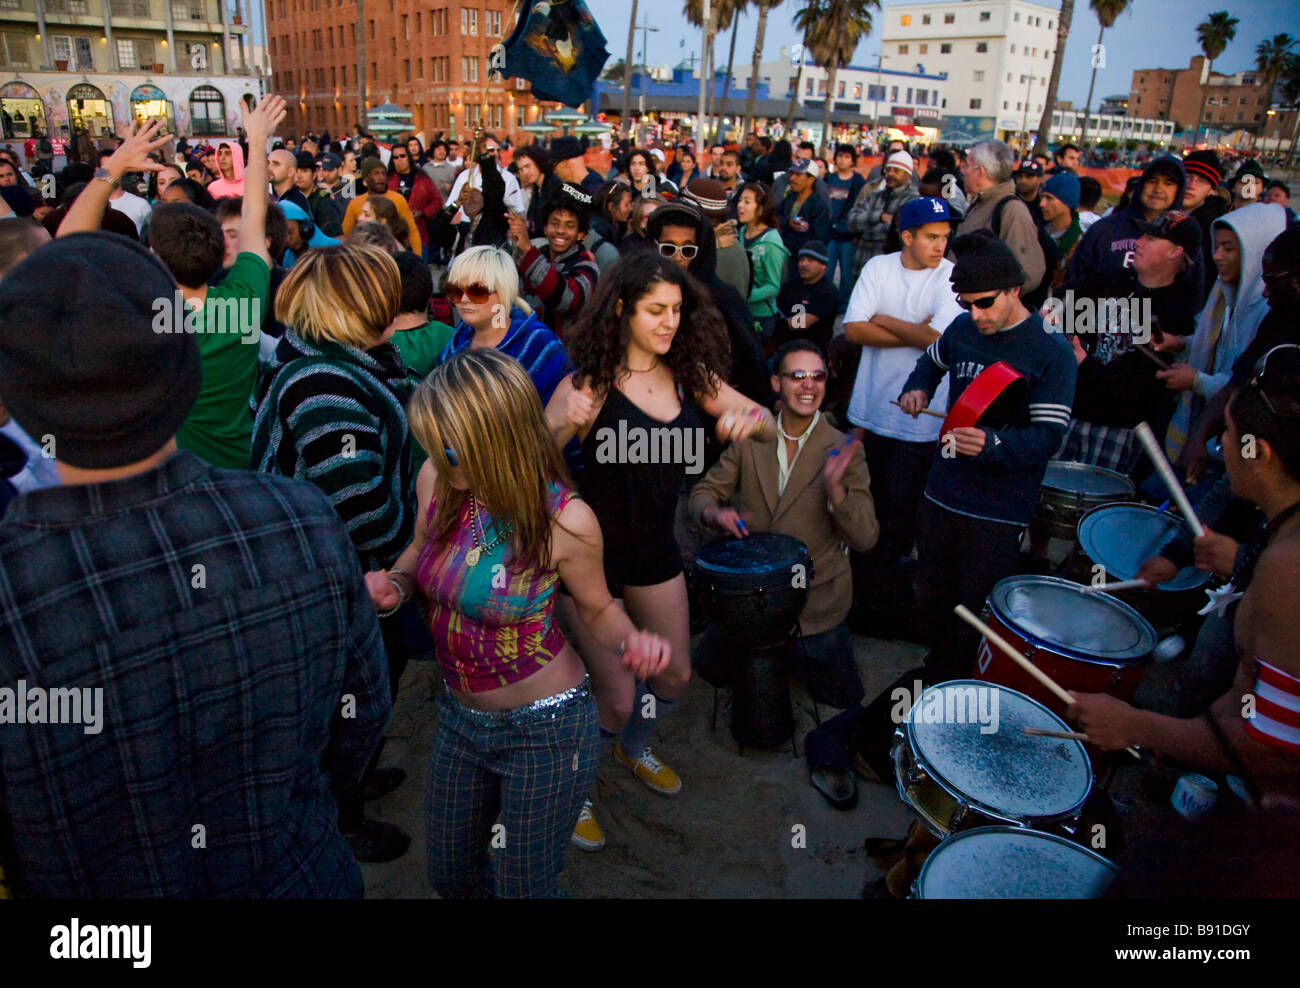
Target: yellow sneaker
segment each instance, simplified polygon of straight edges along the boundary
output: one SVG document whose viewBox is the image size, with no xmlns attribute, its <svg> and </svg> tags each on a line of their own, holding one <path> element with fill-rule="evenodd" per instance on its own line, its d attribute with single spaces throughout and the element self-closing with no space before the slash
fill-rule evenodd
<svg viewBox="0 0 1300 988">
<path fill-rule="evenodd" d="M 613 749 L 615 757 L 632 771 L 650 789 L 664 795 L 674 795 L 682 789 L 681 778 L 670 768 L 654 757 L 651 751 L 647 746 L 640 759 L 633 759 L 625 753 L 619 742 L 615 742 Z"/>
<path fill-rule="evenodd" d="M 581 849 L 588 851 L 596 851 L 602 849 L 605 845 L 605 836 L 594 815 L 592 802 L 588 799 L 583 805 L 579 818 L 572 835 L 572 842 Z"/>
</svg>

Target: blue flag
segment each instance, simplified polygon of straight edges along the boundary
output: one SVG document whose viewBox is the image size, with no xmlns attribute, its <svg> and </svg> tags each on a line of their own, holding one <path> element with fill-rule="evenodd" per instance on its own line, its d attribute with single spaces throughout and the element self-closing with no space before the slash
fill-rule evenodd
<svg viewBox="0 0 1300 988">
<path fill-rule="evenodd" d="M 505 77 L 520 77 L 528 80 L 537 100 L 561 103 L 576 108 L 589 99 L 596 79 L 609 57 L 605 38 L 584 0 L 523 0 L 518 21 L 503 47 L 502 57 L 493 64 Z"/>
</svg>

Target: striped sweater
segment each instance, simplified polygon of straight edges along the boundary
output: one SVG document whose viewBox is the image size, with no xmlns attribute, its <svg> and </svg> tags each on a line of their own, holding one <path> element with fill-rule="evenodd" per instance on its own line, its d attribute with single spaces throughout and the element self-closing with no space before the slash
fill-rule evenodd
<svg viewBox="0 0 1300 988">
<path fill-rule="evenodd" d="M 1003 360 L 1026 378 L 1027 392 L 1022 407 L 1010 411 L 1006 428 L 985 428 L 986 444 L 978 456 L 946 455 L 942 441 L 933 462 L 925 491 L 926 498 L 950 510 L 971 517 L 1022 526 L 1032 518 L 1048 460 L 1059 447 L 1068 428 L 1075 387 L 1076 361 L 1065 335 L 1047 333 L 1042 318 L 1035 312 L 1016 326 L 987 336 L 981 333 L 968 313 L 961 314 L 919 358 L 902 391 L 921 390 L 932 396 L 946 372 L 949 376 L 949 410 L 956 403 L 972 380 L 988 366 Z"/>
<path fill-rule="evenodd" d="M 580 242 L 562 254 L 552 259 L 545 239 L 538 239 L 519 260 L 518 268 L 526 297 L 538 314 L 541 321 L 563 341 L 565 327 L 578 313 L 594 291 L 600 272 L 594 256 Z"/>
<path fill-rule="evenodd" d="M 273 362 L 264 369 L 255 398 L 251 466 L 255 469 L 313 483 L 327 495 L 346 526 L 364 570 L 389 567 L 412 538 L 414 529 L 413 479 L 410 438 L 404 406 L 414 389 L 398 352 L 389 342 L 368 350 L 330 342 L 309 343 L 289 328 L 277 346 Z"/>
</svg>

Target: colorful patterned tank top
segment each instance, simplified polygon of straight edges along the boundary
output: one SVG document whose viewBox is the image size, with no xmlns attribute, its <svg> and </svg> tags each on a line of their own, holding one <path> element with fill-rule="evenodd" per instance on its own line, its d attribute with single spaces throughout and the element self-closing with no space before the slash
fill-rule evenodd
<svg viewBox="0 0 1300 988">
<path fill-rule="evenodd" d="M 524 680 L 545 666 L 563 649 L 566 640 L 554 617 L 554 591 L 559 578 L 557 570 L 534 567 L 511 569 L 512 557 L 508 538 L 480 555 L 473 567 L 466 558 L 474 546 L 467 498 L 456 529 L 447 543 L 439 548 L 427 540 L 417 562 L 416 579 L 427 600 L 427 620 L 448 687 L 465 693 L 481 693 Z M 550 499 L 551 515 L 558 514 L 576 494 L 558 484 L 552 484 Z M 488 546 L 500 535 L 494 519 L 479 505 L 478 518 Z M 427 522 L 431 524 L 435 506 L 431 502 Z"/>
</svg>

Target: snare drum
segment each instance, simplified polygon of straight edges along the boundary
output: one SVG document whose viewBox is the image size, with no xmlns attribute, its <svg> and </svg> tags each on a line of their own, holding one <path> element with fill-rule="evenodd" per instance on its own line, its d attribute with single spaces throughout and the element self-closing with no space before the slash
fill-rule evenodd
<svg viewBox="0 0 1300 988">
<path fill-rule="evenodd" d="M 1035 515 L 1052 537 L 1075 541 L 1078 522 L 1090 509 L 1111 503 L 1129 501 L 1134 497 L 1135 489 L 1128 477 L 1116 472 L 1089 464 L 1057 460 L 1048 462 Z"/>
<path fill-rule="evenodd" d="M 1063 721 L 1022 692 L 972 680 L 955 680 L 925 689 L 896 731 L 893 753 L 898 793 L 928 829 L 939 837 L 963 829 L 998 823 L 1031 828 L 1068 826 L 1077 819 L 1092 789 L 1093 769 L 1084 745 L 1075 740 L 1038 737 L 1024 734 L 1025 726 L 1064 733 L 1071 730 Z"/>
<path fill-rule="evenodd" d="M 1012 576 L 996 584 L 987 600 L 983 619 L 1019 652 L 1065 689 L 1094 693 L 1107 693 L 1125 700 L 1131 699 L 1158 640 L 1153 626 L 1131 607 L 1107 593 L 1082 593 L 1078 584 L 1052 576 Z M 1062 716 L 1067 706 L 987 640 L 981 640 L 977 654 L 976 678 L 1003 684 L 1023 692 Z"/>
<path fill-rule="evenodd" d="M 1003 826 L 992 826 L 969 830 L 948 837 L 928 856 L 913 886 L 913 898 L 927 899 L 1099 899 L 1119 876 L 1119 868 L 1092 850 L 1054 834 Z"/>
<path fill-rule="evenodd" d="M 794 627 L 806 602 L 813 575 L 811 558 L 805 545 L 794 537 L 776 533 L 755 533 L 743 539 L 729 538 L 709 543 L 699 549 L 692 564 L 692 581 L 706 614 L 730 647 L 745 649 L 778 644 L 784 641 Z"/>
<path fill-rule="evenodd" d="M 1141 503 L 1121 503 L 1094 508 L 1084 515 L 1078 524 L 1078 550 L 1066 568 L 1067 574 L 1082 583 L 1092 583 L 1094 564 L 1104 569 L 1106 583 L 1134 579 L 1143 562 L 1154 554 L 1185 525 L 1180 518 Z M 1212 575 L 1190 566 L 1184 568 L 1171 580 L 1154 588 L 1140 588 L 1120 591 L 1115 594 L 1143 615 L 1157 628 L 1173 627 L 1191 618 L 1205 601 L 1205 589 Z"/>
</svg>

